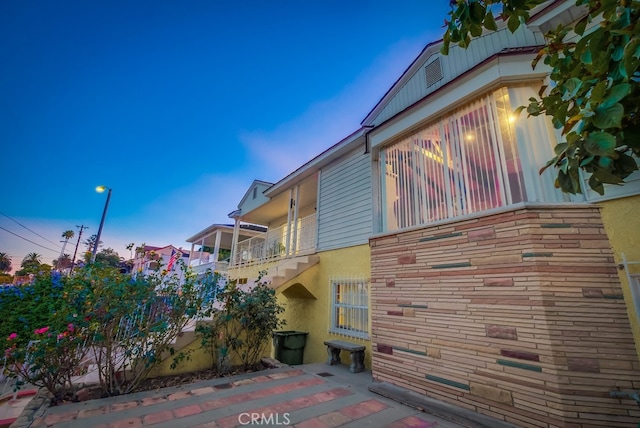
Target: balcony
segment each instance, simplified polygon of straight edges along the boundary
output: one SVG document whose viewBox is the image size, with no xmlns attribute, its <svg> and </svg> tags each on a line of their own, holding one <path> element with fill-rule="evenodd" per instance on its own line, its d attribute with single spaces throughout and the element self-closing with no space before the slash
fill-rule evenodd
<svg viewBox="0 0 640 428">
<path fill-rule="evenodd" d="M 316 235 L 317 231 L 316 214 L 301 218 L 292 225 L 286 224 L 276 228 L 271 228 L 264 233 L 238 243 L 232 263 L 232 267 L 238 267 L 261 264 L 278 260 L 314 253 L 316 248 Z"/>
<path fill-rule="evenodd" d="M 229 260 L 220 261 L 220 260 L 214 262 L 213 255 L 204 255 L 198 258 L 192 259 L 189 265 L 195 274 L 199 274 L 203 273 L 210 269 L 212 271 L 217 271 L 222 274 L 226 274 L 228 270 L 229 266 Z"/>
</svg>

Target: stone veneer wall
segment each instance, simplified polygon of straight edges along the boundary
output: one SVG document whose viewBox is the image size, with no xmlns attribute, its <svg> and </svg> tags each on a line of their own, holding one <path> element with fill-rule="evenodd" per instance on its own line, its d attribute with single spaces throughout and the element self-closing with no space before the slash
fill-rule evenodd
<svg viewBox="0 0 640 428">
<path fill-rule="evenodd" d="M 638 406 L 633 400 L 610 398 L 609 392 L 618 388 L 624 392 L 640 389 L 640 368 L 611 250 L 597 206 L 567 205 L 551 207 L 527 207 L 474 219 L 461 220 L 371 239 L 372 285 L 372 367 L 374 380 L 387 382 L 523 426 L 635 426 L 640 420 Z"/>
</svg>

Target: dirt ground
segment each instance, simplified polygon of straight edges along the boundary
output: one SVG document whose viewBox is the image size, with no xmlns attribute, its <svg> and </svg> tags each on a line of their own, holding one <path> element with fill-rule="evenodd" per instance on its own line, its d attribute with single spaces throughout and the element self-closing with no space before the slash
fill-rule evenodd
<svg viewBox="0 0 640 428">
<path fill-rule="evenodd" d="M 150 378 L 143 380 L 133 392 L 153 390 L 169 387 L 173 387 L 200 381 L 227 377 L 245 373 L 249 373 L 264 370 L 268 367 L 261 363 L 247 370 L 240 368 L 233 369 L 226 374 L 222 374 L 214 369 L 202 370 L 197 372 Z M 63 399 L 53 400 L 51 405 L 62 405 L 66 403 L 90 400 L 104 398 L 104 395 L 99 385 L 88 385 L 77 391 L 76 397 L 73 397 L 73 393 L 69 391 L 66 392 Z"/>
</svg>

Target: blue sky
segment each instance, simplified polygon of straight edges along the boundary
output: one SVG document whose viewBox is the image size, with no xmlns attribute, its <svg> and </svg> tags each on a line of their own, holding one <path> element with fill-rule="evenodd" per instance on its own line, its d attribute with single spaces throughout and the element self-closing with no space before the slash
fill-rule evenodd
<svg viewBox="0 0 640 428">
<path fill-rule="evenodd" d="M 409 0 L 377 0 L 171 1 L 161 0 L 57 1 L 6 0 L 0 3 L 0 137 L 2 150 L 0 216 L 0 252 L 11 254 L 14 269 L 28 252 L 37 252 L 48 264 L 60 254 L 62 231 L 88 225 L 82 239 L 97 232 L 106 196 L 93 191 L 98 184 L 114 189 L 102 236 L 103 246 L 114 248 L 121 256 L 128 257 L 127 242 L 189 247 L 184 240 L 212 223 L 225 223 L 254 179 L 275 182 L 358 128 L 361 121 L 428 42 L 440 39 L 449 1 Z"/>
</svg>

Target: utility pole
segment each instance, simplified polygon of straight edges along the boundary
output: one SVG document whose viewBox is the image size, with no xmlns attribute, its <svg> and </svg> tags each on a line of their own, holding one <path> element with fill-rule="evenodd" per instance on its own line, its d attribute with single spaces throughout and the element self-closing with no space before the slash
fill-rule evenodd
<svg viewBox="0 0 640 428">
<path fill-rule="evenodd" d="M 75 263 L 77 252 L 80 242 L 83 230 L 89 228 L 83 225 L 79 226 L 75 226 L 80 229 L 78 236 L 78 239 L 74 253 L 70 270 L 69 275 L 72 273 L 75 266 Z"/>
</svg>

